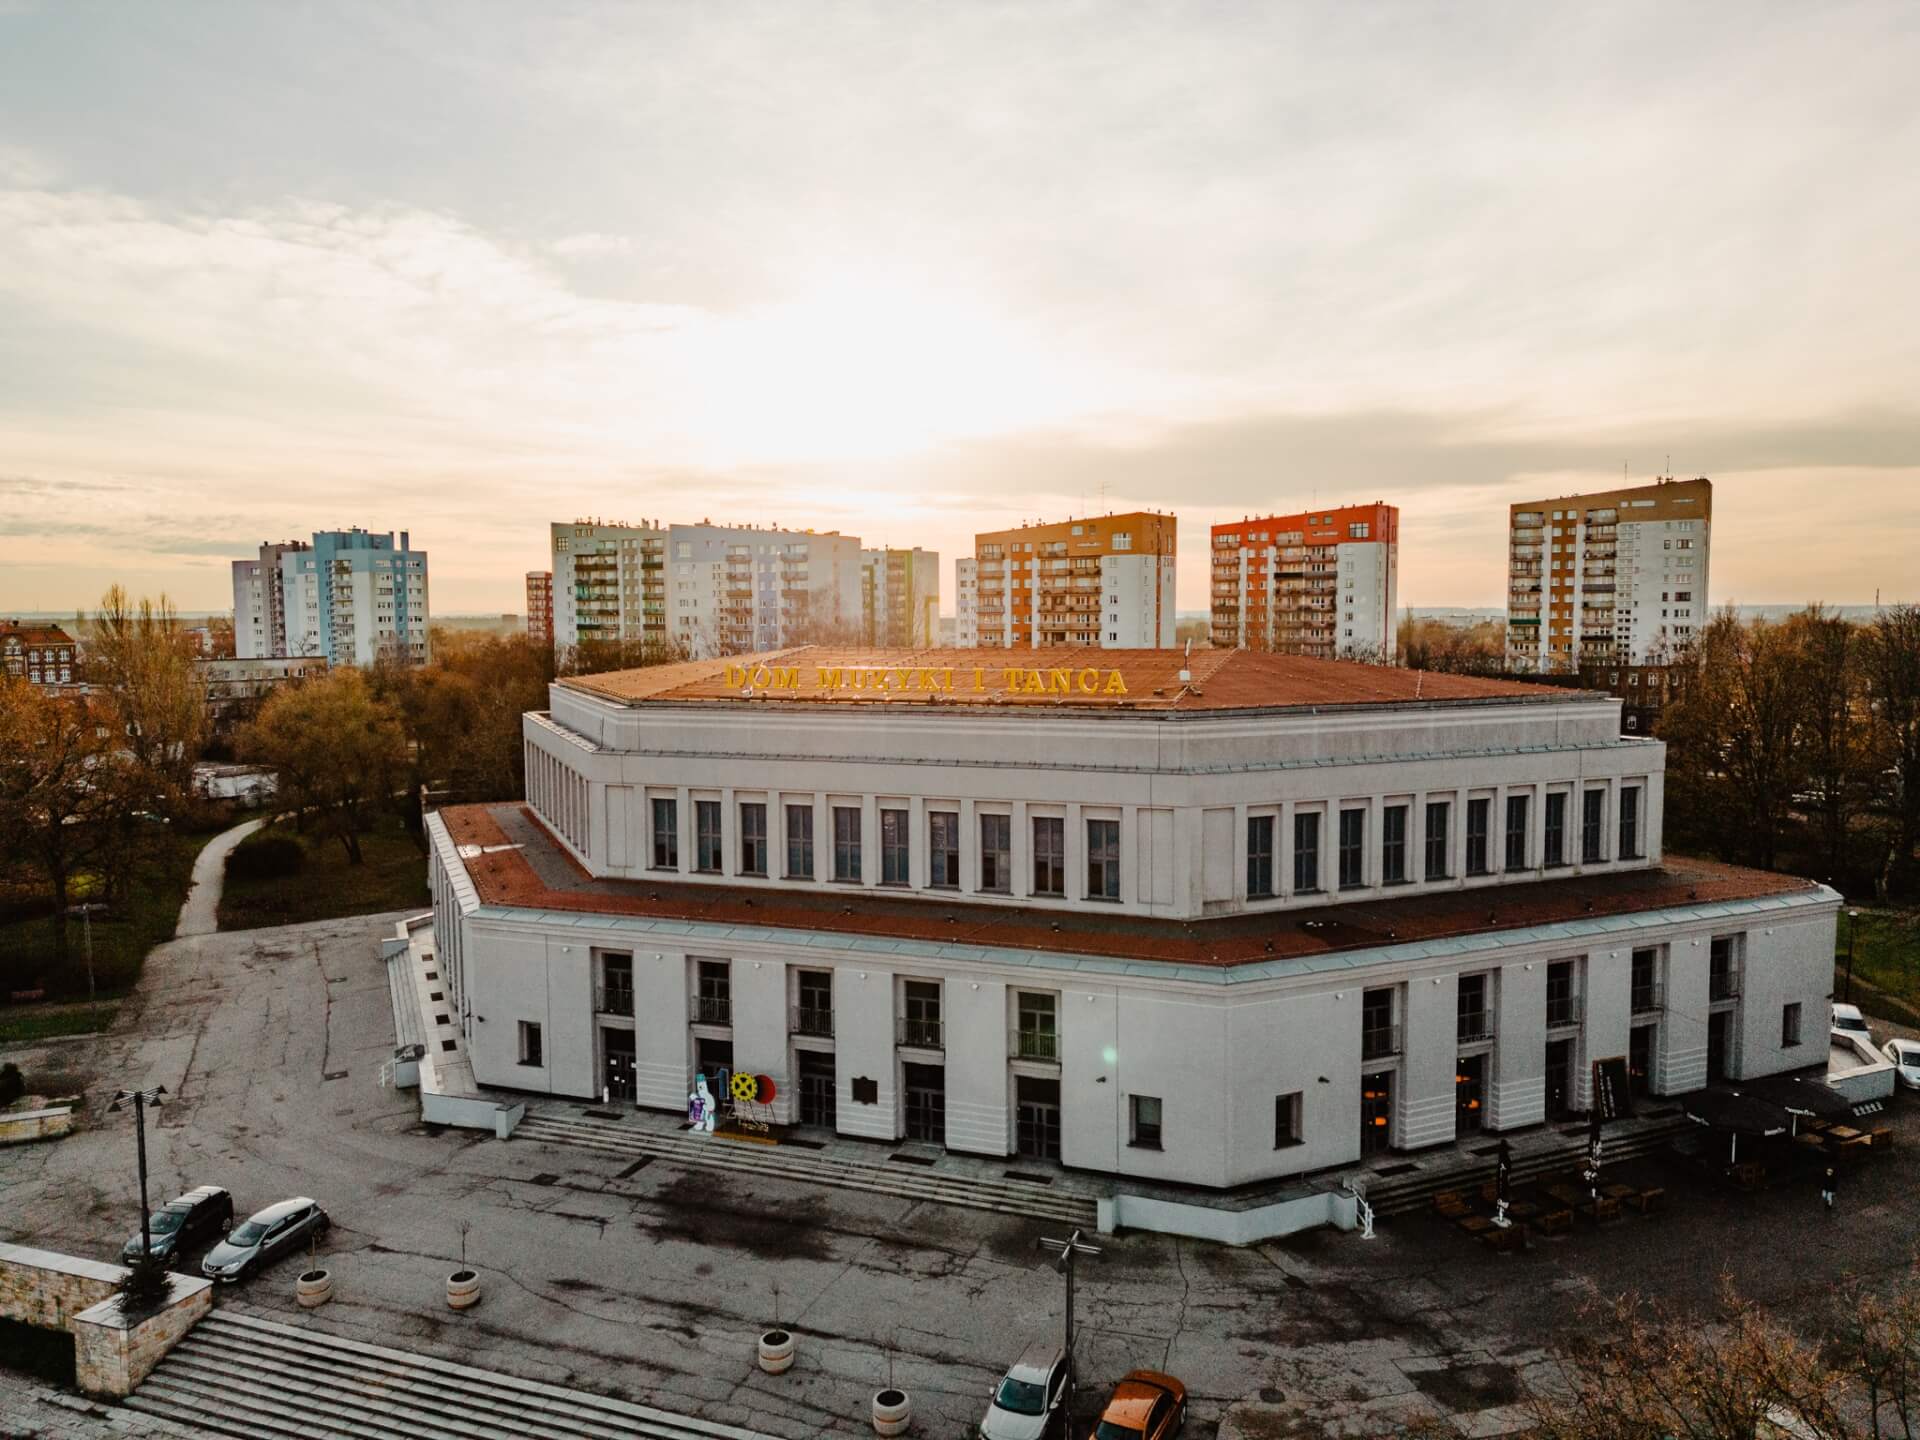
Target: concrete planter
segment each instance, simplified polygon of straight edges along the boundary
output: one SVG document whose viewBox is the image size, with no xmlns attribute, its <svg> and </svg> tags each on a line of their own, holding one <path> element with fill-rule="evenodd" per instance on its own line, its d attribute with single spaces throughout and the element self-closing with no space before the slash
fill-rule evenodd
<svg viewBox="0 0 1920 1440">
<path fill-rule="evenodd" d="M 783 1373 L 793 1365 L 796 1345 L 793 1335 L 787 1330 L 775 1328 L 762 1333 L 758 1342 L 758 1364 L 763 1371 L 770 1374 Z"/>
<path fill-rule="evenodd" d="M 333 1280 L 329 1270 L 323 1268 L 310 1270 L 299 1274 L 296 1283 L 296 1301 L 303 1308 L 315 1308 L 331 1299 L 333 1291 Z"/>
<path fill-rule="evenodd" d="M 451 1273 L 446 1284 L 447 1302 L 450 1308 L 460 1310 L 470 1308 L 480 1301 L 480 1278 L 475 1270 L 463 1269 Z"/>
<path fill-rule="evenodd" d="M 911 1402 L 908 1394 L 900 1389 L 888 1388 L 875 1393 L 872 1403 L 872 1421 L 875 1434 L 883 1436 L 905 1435 L 911 1423 Z"/>
</svg>

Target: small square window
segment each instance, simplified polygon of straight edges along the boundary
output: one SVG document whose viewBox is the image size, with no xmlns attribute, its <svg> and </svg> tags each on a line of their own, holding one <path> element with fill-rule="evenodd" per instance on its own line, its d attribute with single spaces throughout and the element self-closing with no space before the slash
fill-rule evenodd
<svg viewBox="0 0 1920 1440">
<path fill-rule="evenodd" d="M 1137 1094 L 1130 1097 L 1131 1121 L 1132 1134 L 1130 1143 L 1135 1147 L 1161 1149 L 1162 1100 L 1158 1097 Z"/>
</svg>

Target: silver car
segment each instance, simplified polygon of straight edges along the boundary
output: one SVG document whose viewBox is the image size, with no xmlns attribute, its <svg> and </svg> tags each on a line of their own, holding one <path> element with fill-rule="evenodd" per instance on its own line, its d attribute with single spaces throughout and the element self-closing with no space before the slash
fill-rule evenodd
<svg viewBox="0 0 1920 1440">
<path fill-rule="evenodd" d="M 1895 1066 L 1899 1082 L 1909 1089 L 1920 1089 L 1920 1041 L 1901 1039 L 1891 1039 L 1882 1048 L 1882 1053 Z"/>
<path fill-rule="evenodd" d="M 298 1197 L 269 1206 L 235 1227 L 204 1257 L 202 1275 L 223 1283 L 243 1279 L 259 1267 L 300 1246 L 311 1236 L 324 1235 L 331 1223 L 324 1209 L 310 1198 Z"/>
<path fill-rule="evenodd" d="M 981 1440 L 1038 1440 L 1064 1432 L 1067 1370 L 1065 1355 L 1059 1346 L 1051 1342 L 1037 1341 L 1031 1343 L 994 1389 L 990 1407 L 977 1432 Z"/>
</svg>

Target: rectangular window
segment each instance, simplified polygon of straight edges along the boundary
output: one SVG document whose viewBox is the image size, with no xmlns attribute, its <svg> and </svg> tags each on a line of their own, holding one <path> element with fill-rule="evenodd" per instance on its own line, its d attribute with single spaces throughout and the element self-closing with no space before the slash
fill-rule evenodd
<svg viewBox="0 0 1920 1440">
<path fill-rule="evenodd" d="M 979 817 L 980 827 L 980 873 L 979 888 L 984 892 L 1009 893 L 1011 886 L 1011 816 L 982 813 Z"/>
<path fill-rule="evenodd" d="M 1483 1042 L 1492 1038 L 1492 1015 L 1489 1007 L 1488 976 L 1483 973 L 1460 976 L 1458 984 L 1457 1001 L 1457 1042 L 1462 1045 Z"/>
<path fill-rule="evenodd" d="M 1527 855 L 1528 797 L 1524 795 L 1511 795 L 1507 798 L 1505 814 L 1506 827 L 1504 841 L 1505 869 L 1509 871 L 1525 870 Z"/>
<path fill-rule="evenodd" d="M 1249 898 L 1265 898 L 1275 895 L 1274 839 L 1275 821 L 1273 816 L 1251 816 L 1247 823 L 1247 891 Z"/>
<path fill-rule="evenodd" d="M 1037 896 L 1063 896 L 1065 863 L 1064 840 L 1064 819 L 1057 817 L 1035 817 L 1032 822 L 1033 854 L 1033 893 Z"/>
<path fill-rule="evenodd" d="M 1338 854 L 1338 866 L 1339 884 L 1342 890 L 1364 886 L 1364 842 L 1366 811 L 1356 808 L 1342 810 L 1339 815 Z"/>
<path fill-rule="evenodd" d="M 1782 1048 L 1790 1048 L 1798 1046 L 1801 1042 L 1801 1019 L 1802 1007 L 1799 1002 L 1784 1004 L 1782 1012 Z"/>
<path fill-rule="evenodd" d="M 1382 869 L 1382 884 L 1406 883 L 1407 877 L 1407 832 L 1409 807 L 1405 804 L 1388 806 L 1383 811 Z"/>
<path fill-rule="evenodd" d="M 1130 1097 L 1131 1133 L 1131 1143 L 1134 1147 L 1161 1149 L 1162 1100 L 1158 1097 L 1135 1094 Z"/>
<path fill-rule="evenodd" d="M 1300 1091 L 1275 1096 L 1275 1149 L 1286 1148 L 1303 1143 L 1302 1122 L 1302 1096 Z"/>
<path fill-rule="evenodd" d="M 1586 790 L 1583 795 L 1581 851 L 1583 863 L 1597 863 L 1603 859 L 1603 826 L 1605 802 L 1605 790 L 1595 788 Z"/>
<path fill-rule="evenodd" d="M 1543 864 L 1547 867 L 1557 867 L 1565 864 L 1565 826 L 1568 795 L 1564 792 L 1550 792 L 1546 797 Z"/>
<path fill-rule="evenodd" d="M 832 972 L 801 971 L 797 976 L 797 1008 L 794 1020 L 794 1032 L 805 1036 L 828 1037 L 833 1036 Z"/>
<path fill-rule="evenodd" d="M 1634 949 L 1631 956 L 1630 983 L 1630 1011 L 1635 1015 L 1657 1012 L 1662 1006 L 1659 979 L 1659 950 L 1654 947 Z"/>
<path fill-rule="evenodd" d="M 942 989 L 940 982 L 908 980 L 903 983 L 903 1011 L 900 1043 L 916 1048 L 943 1049 L 941 1005 Z"/>
<path fill-rule="evenodd" d="M 861 811 L 859 807 L 835 806 L 832 811 L 834 836 L 833 873 L 835 882 L 859 883 L 862 877 L 861 836 Z"/>
<path fill-rule="evenodd" d="M 939 888 L 958 888 L 960 881 L 959 815 L 951 812 L 929 812 L 929 827 L 930 885 Z"/>
<path fill-rule="evenodd" d="M 764 802 L 742 802 L 739 807 L 740 823 L 741 870 L 744 875 L 765 876 L 768 872 L 767 831 L 767 808 Z"/>
<path fill-rule="evenodd" d="M 1313 892 L 1319 890 L 1319 863 L 1320 814 L 1308 812 L 1295 814 L 1293 874 L 1293 888 L 1296 893 Z"/>
<path fill-rule="evenodd" d="M 677 802 L 667 798 L 655 798 L 652 802 L 653 826 L 653 868 L 678 870 L 677 840 Z"/>
<path fill-rule="evenodd" d="M 1425 811 L 1425 831 L 1424 878 L 1429 881 L 1446 878 L 1448 874 L 1449 822 L 1450 802 L 1437 801 L 1427 803 Z"/>
<path fill-rule="evenodd" d="M 1572 1026 L 1578 1022 L 1578 1001 L 1574 987 L 1575 961 L 1558 961 L 1549 964 L 1546 985 L 1546 1023 L 1549 1028 Z"/>
<path fill-rule="evenodd" d="M 1116 900 L 1120 899 L 1120 823 L 1116 820 L 1087 820 L 1087 899 Z"/>
<path fill-rule="evenodd" d="M 1711 939 L 1710 946 L 1710 1001 L 1715 1002 L 1736 999 L 1740 992 L 1740 977 L 1734 936 L 1718 936 Z"/>
<path fill-rule="evenodd" d="M 1052 993 L 1019 992 L 1017 998 L 1016 1054 L 1019 1058 L 1049 1060 L 1057 1060 L 1059 1056 L 1056 1019 L 1056 998 Z"/>
<path fill-rule="evenodd" d="M 722 824 L 721 802 L 714 800 L 696 800 L 695 804 L 696 818 L 696 869 L 704 873 L 718 873 L 723 869 Z"/>
<path fill-rule="evenodd" d="M 908 810 L 884 809 L 880 813 L 882 856 L 881 884 L 906 886 L 911 883 L 910 858 L 910 822 Z"/>
<path fill-rule="evenodd" d="M 730 1025 L 730 961 L 697 961 L 695 1009 L 693 1018 L 700 1023 L 719 1025 Z"/>
<path fill-rule="evenodd" d="M 1468 875 L 1484 875 L 1490 873 L 1489 852 L 1489 836 L 1491 801 L 1488 797 L 1468 800 L 1466 847 L 1466 870 Z"/>
<path fill-rule="evenodd" d="M 543 1044 L 541 1023 L 522 1021 L 518 1025 L 519 1039 L 519 1065 L 539 1067 L 543 1065 Z"/>
<path fill-rule="evenodd" d="M 813 807 L 809 804 L 788 804 L 786 808 L 787 878 L 810 880 L 815 878 L 814 860 Z"/>
<path fill-rule="evenodd" d="M 1640 791 L 1639 787 L 1623 787 L 1619 793 L 1618 845 L 1616 858 L 1622 860 L 1641 858 L 1640 853 L 1638 815 Z"/>
</svg>

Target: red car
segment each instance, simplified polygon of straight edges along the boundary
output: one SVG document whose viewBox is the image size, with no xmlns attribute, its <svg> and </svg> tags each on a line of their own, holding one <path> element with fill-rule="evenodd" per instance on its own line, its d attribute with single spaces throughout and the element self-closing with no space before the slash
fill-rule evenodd
<svg viewBox="0 0 1920 1440">
<path fill-rule="evenodd" d="M 1182 1382 L 1168 1375 L 1144 1370 L 1134 1370 L 1116 1385 L 1089 1440 L 1167 1440 L 1178 1432 L 1184 1421 L 1186 1393 Z"/>
</svg>

